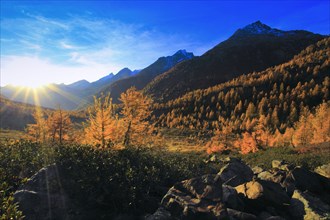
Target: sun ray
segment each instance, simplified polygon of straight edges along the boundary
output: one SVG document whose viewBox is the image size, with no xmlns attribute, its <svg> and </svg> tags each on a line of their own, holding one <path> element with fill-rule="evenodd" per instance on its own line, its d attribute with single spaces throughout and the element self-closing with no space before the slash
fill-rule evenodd
<svg viewBox="0 0 330 220">
<path fill-rule="evenodd" d="M 47 92 L 46 89 L 47 86 L 44 86 L 37 88 L 38 93 L 40 93 L 45 96 L 46 96 L 47 99 L 51 99 L 51 98 Z"/>
<path fill-rule="evenodd" d="M 18 98 L 18 94 L 19 95 L 24 91 L 22 90 L 26 89 L 26 87 L 18 87 L 18 88 L 14 90 L 16 90 L 12 96 L 8 98 L 11 100 L 14 100 L 17 96 Z"/>
<path fill-rule="evenodd" d="M 40 102 L 38 93 L 37 89 L 32 89 L 33 93 L 33 98 L 34 104 L 36 107 L 40 107 Z"/>
<path fill-rule="evenodd" d="M 25 92 L 24 98 L 23 102 L 24 100 L 24 104 L 25 102 L 26 104 L 29 97 L 30 91 L 31 93 L 31 88 L 28 87 Z"/>
<path fill-rule="evenodd" d="M 83 99 L 73 95 L 69 93 L 64 91 L 53 85 L 49 85 L 46 87 L 53 91 L 68 99 L 78 105 L 82 103 L 87 103 L 87 101 Z"/>
</svg>

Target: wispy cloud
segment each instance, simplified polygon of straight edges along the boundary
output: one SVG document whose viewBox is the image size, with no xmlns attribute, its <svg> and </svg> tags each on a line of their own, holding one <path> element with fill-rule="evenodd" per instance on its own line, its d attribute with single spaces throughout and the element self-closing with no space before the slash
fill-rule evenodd
<svg viewBox="0 0 330 220">
<path fill-rule="evenodd" d="M 12 83 L 19 84 L 18 80 L 22 79 L 21 74 L 29 75 L 31 80 L 36 80 L 43 77 L 45 82 L 62 82 L 67 83 L 84 78 L 91 81 L 96 80 L 102 76 L 111 72 L 118 72 L 121 68 L 128 67 L 134 69 L 140 69 L 150 64 L 159 57 L 173 54 L 176 50 L 181 49 L 191 50 L 205 47 L 186 36 L 175 34 L 165 34 L 158 30 L 147 28 L 140 24 L 130 24 L 105 18 L 75 16 L 71 15 L 65 19 L 61 19 L 47 18 L 39 15 L 35 15 L 24 12 L 27 17 L 16 19 L 2 19 L 1 32 L 6 33 L 1 36 L 1 64 L 2 85 Z M 14 41 L 8 41 L 8 39 L 14 39 Z"/>
</svg>

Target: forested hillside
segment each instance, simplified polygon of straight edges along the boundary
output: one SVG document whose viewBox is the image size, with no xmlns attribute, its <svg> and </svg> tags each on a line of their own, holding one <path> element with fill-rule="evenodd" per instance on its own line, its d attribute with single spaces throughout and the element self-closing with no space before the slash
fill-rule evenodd
<svg viewBox="0 0 330 220">
<path fill-rule="evenodd" d="M 163 103 L 154 104 L 154 118 L 160 126 L 196 129 L 206 133 L 212 134 L 216 130 L 220 130 L 224 132 L 225 128 L 229 128 L 232 133 L 242 133 L 248 131 L 253 132 L 260 123 L 269 133 L 281 132 L 284 133 L 287 129 L 295 126 L 297 121 L 303 116 L 307 117 L 311 112 L 315 112 L 315 108 L 322 103 L 329 102 L 329 90 L 330 80 L 329 76 L 330 68 L 330 38 L 326 38 L 308 47 L 290 61 L 286 63 L 272 67 L 260 72 L 255 72 L 241 76 L 230 81 L 202 90 L 196 90 L 188 93 L 180 98 Z M 322 110 L 329 113 L 329 107 L 325 103 Z"/>
<path fill-rule="evenodd" d="M 0 128 L 4 129 L 19 130 L 21 131 L 26 129 L 28 124 L 36 123 L 34 116 L 37 110 L 41 110 L 45 115 L 49 115 L 56 111 L 54 109 L 46 108 L 29 104 L 18 102 L 12 101 L 2 96 L 0 98 L 0 116 L 1 114 L 0 123 Z M 69 116 L 73 123 L 81 123 L 86 120 L 86 111 L 82 110 L 80 111 L 65 111 Z"/>
<path fill-rule="evenodd" d="M 168 101 L 181 96 L 190 91 L 198 89 L 205 89 L 211 86 L 226 82 L 243 74 L 247 74 L 254 71 L 262 71 L 270 67 L 287 62 L 302 50 L 308 46 L 324 38 L 324 36 L 305 31 L 284 31 L 272 28 L 259 21 L 248 25 L 241 29 L 239 29 L 228 39 L 220 43 L 201 56 L 181 63 L 172 68 L 168 71 L 160 75 L 147 85 L 145 89 L 146 93 L 150 94 L 158 101 Z"/>
<path fill-rule="evenodd" d="M 0 98 L 0 115 L 1 113 L 0 126 L 1 128 L 6 129 L 23 130 L 26 126 L 28 124 L 34 122 L 33 115 L 34 110 L 35 112 L 35 106 L 28 104 L 21 103 L 12 101 L 7 99 L 2 96 Z"/>
</svg>

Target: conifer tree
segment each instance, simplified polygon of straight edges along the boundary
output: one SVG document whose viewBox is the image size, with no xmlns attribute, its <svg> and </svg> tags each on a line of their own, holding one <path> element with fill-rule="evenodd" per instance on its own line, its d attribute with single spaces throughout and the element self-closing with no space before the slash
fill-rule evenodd
<svg viewBox="0 0 330 220">
<path fill-rule="evenodd" d="M 85 133 L 87 141 L 99 146 L 102 148 L 108 147 L 107 146 L 112 143 L 113 133 L 115 129 L 114 122 L 115 124 L 114 109 L 109 93 L 106 97 L 103 93 L 99 98 L 94 97 L 94 103 L 93 107 L 89 109 L 89 115 L 87 127 L 85 129 Z"/>
<path fill-rule="evenodd" d="M 44 114 L 40 108 L 37 108 L 33 114 L 33 117 L 35 121 L 35 124 L 28 124 L 27 126 L 27 130 L 28 134 L 32 137 L 34 141 L 41 142 L 43 143 L 46 142 L 47 136 L 47 126 L 46 121 L 44 117 Z"/>
<path fill-rule="evenodd" d="M 58 110 L 49 114 L 47 120 L 48 131 L 52 142 L 54 142 L 58 141 L 58 143 L 62 144 L 64 140 L 68 140 L 68 135 L 71 129 L 72 124 L 70 119 L 68 113 L 64 112 L 60 107 Z"/>
<path fill-rule="evenodd" d="M 124 138 L 124 142 L 123 142 L 125 146 L 129 146 L 132 144 L 142 144 L 148 141 L 146 135 L 151 134 L 153 130 L 153 126 L 149 122 L 148 120 L 152 113 L 151 109 L 152 99 L 142 94 L 141 92 L 137 91 L 135 87 L 132 87 L 125 92 L 121 94 L 120 99 L 123 105 L 121 113 L 126 126 L 125 134 Z"/>
<path fill-rule="evenodd" d="M 330 111 L 329 104 L 327 103 L 323 103 L 317 107 L 315 115 L 312 122 L 314 132 L 313 134 L 313 138 L 312 142 L 315 143 L 319 143 L 326 142 L 330 140 Z"/>
</svg>

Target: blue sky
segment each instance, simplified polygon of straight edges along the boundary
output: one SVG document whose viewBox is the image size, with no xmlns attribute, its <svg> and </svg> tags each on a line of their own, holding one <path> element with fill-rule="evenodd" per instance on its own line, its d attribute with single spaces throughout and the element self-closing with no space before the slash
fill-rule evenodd
<svg viewBox="0 0 330 220">
<path fill-rule="evenodd" d="M 181 48 L 198 55 L 202 54 L 230 36 L 239 28 L 258 20 L 272 27 L 284 30 L 302 29 L 322 34 L 329 34 L 330 26 L 330 4 L 328 0 L 318 1 L 244 1 L 239 1 L 30 1 L 1 1 L 1 85 L 11 84 L 18 85 L 37 85 L 49 83 L 69 83 L 82 79 L 93 81 L 112 72 L 117 73 L 121 68 L 128 67 L 133 70 L 143 68 L 155 61 L 158 57 L 171 55 Z"/>
</svg>

